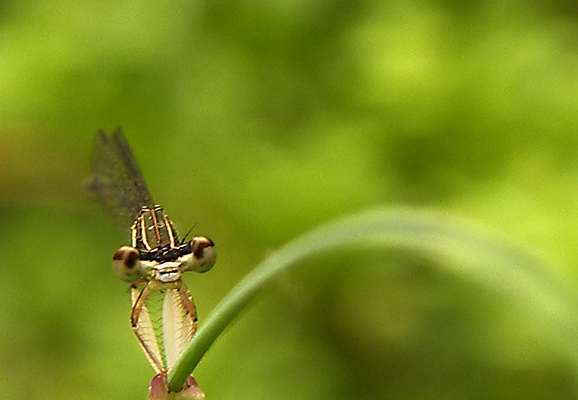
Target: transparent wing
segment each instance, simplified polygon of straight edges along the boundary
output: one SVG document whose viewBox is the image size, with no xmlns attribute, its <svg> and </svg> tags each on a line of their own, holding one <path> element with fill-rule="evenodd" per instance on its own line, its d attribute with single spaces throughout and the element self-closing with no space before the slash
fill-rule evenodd
<svg viewBox="0 0 578 400">
<path fill-rule="evenodd" d="M 152 368 L 158 373 L 167 373 L 174 364 L 187 344 L 192 338 L 196 330 L 197 320 L 195 307 L 189 292 L 185 285 L 180 280 L 169 284 L 165 284 L 155 281 L 151 281 L 141 284 L 136 284 L 131 287 L 131 294 L 133 309 L 131 317 L 135 334 Z"/>
<path fill-rule="evenodd" d="M 109 136 L 103 131 L 98 131 L 91 162 L 91 170 L 92 174 L 85 182 L 86 189 L 97 196 L 102 200 L 109 215 L 116 223 L 124 227 L 131 226 L 132 222 L 137 218 L 142 207 L 153 208 L 154 204 L 145 182 L 128 144 L 121 130 L 119 128 Z"/>
</svg>

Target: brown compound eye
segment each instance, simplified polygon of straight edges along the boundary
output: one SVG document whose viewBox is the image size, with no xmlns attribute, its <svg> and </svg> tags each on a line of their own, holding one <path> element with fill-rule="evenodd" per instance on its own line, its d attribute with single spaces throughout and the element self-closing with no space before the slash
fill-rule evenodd
<svg viewBox="0 0 578 400">
<path fill-rule="evenodd" d="M 119 278 L 125 281 L 131 282 L 140 278 L 142 274 L 142 270 L 138 267 L 140 255 L 137 249 L 127 246 L 123 246 L 116 251 L 113 257 L 112 265 L 113 269 Z"/>
<path fill-rule="evenodd" d="M 200 273 L 206 272 L 212 268 L 216 261 L 216 251 L 215 246 L 211 239 L 205 236 L 197 236 L 192 239 L 190 243 L 191 252 L 193 256 L 184 270 L 191 270 Z"/>
</svg>

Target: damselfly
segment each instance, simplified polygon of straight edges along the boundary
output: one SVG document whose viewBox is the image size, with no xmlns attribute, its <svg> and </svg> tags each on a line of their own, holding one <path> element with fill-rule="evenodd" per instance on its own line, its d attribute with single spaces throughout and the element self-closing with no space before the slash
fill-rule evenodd
<svg viewBox="0 0 578 400">
<path fill-rule="evenodd" d="M 206 272 L 215 264 L 216 252 L 213 242 L 205 236 L 197 236 L 189 240 L 180 240 L 162 208 L 154 203 L 137 164 L 119 127 L 111 136 L 99 130 L 91 164 L 92 174 L 86 182 L 88 190 L 96 194 L 104 203 L 108 212 L 115 221 L 131 226 L 132 246 L 121 246 L 113 256 L 113 269 L 121 279 L 131 283 L 131 326 L 149 362 L 156 373 L 166 375 L 196 330 L 197 322 L 196 309 L 190 293 L 180 278 L 185 271 Z"/>
</svg>

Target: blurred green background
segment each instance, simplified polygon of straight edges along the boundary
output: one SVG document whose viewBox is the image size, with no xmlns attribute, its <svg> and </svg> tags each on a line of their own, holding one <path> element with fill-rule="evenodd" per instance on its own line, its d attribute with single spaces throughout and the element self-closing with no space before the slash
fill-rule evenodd
<svg viewBox="0 0 578 400">
<path fill-rule="evenodd" d="M 96 130 L 122 126 L 154 196 L 181 230 L 207 235 L 218 244 L 218 265 L 209 273 L 184 278 L 197 303 L 201 323 L 226 292 L 269 253 L 302 232 L 336 217 L 378 205 L 424 207 L 496 227 L 546 258 L 552 274 L 578 288 L 578 7 L 574 1 L 343 0 L 339 1 L 290 0 L 213 2 L 197 1 L 0 1 L 0 356 L 0 396 L 4 399 L 143 399 L 152 373 L 130 330 L 128 288 L 112 274 L 109 260 L 118 247 L 128 242 L 128 232 L 117 229 L 82 189 Z M 369 253 L 346 251 L 314 259 L 284 277 L 230 327 L 198 366 L 195 376 L 210 399 L 527 399 L 578 398 L 577 372 L 564 354 L 546 345 L 540 325 L 519 316 L 513 306 L 489 289 L 440 272 L 435 260 L 411 251 L 394 250 Z"/>
</svg>

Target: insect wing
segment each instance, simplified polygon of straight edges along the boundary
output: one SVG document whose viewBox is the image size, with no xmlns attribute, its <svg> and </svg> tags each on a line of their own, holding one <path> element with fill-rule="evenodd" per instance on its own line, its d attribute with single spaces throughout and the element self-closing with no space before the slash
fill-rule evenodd
<svg viewBox="0 0 578 400">
<path fill-rule="evenodd" d="M 166 291 L 163 304 L 163 332 L 165 349 L 165 353 L 168 369 L 172 368 L 187 344 L 192 338 L 196 330 L 196 311 L 190 295 L 184 284 L 181 282 L 177 288 Z"/>
<path fill-rule="evenodd" d="M 195 307 L 189 292 L 181 280 L 169 284 L 165 284 L 154 281 L 150 281 L 143 285 L 139 284 L 131 286 L 131 297 L 133 306 L 132 317 L 133 329 L 143 350 L 153 369 L 158 373 L 167 373 L 175 363 L 187 344 L 192 338 L 196 330 L 197 320 Z"/>
<path fill-rule="evenodd" d="M 103 131 L 98 132 L 91 160 L 91 170 L 92 174 L 85 182 L 85 186 L 88 191 L 96 195 L 103 201 L 106 210 L 114 221 L 121 226 L 126 227 L 131 225 L 138 216 L 142 207 L 152 208 L 154 204 L 143 177 L 122 131 L 118 128 L 110 137 Z"/>
</svg>

